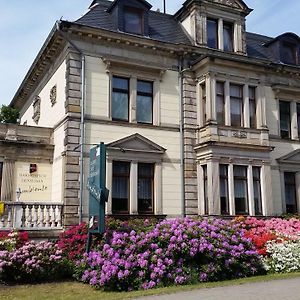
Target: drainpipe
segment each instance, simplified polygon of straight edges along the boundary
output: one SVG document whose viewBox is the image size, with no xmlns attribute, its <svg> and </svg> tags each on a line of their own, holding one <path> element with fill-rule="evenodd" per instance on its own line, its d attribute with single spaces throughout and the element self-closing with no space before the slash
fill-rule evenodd
<svg viewBox="0 0 300 300">
<path fill-rule="evenodd" d="M 82 68 L 81 69 L 81 76 L 82 80 L 81 87 L 81 98 L 80 105 L 81 109 L 80 130 L 80 144 L 79 142 L 80 150 L 80 156 L 79 160 L 80 168 L 80 189 L 79 210 L 79 223 L 82 223 L 83 219 L 83 201 L 84 179 L 84 168 L 83 164 L 84 160 L 84 151 L 85 129 L 85 105 L 86 91 L 86 87 L 85 68 L 86 70 L 85 56 L 83 52 L 72 42 L 64 32 L 60 30 L 61 21 L 57 21 L 56 26 L 57 30 L 60 34 L 76 51 L 80 53 L 81 57 Z"/>
<path fill-rule="evenodd" d="M 183 94 L 183 78 L 182 74 L 183 70 L 183 57 L 178 58 L 179 74 L 179 84 L 180 104 L 180 156 L 181 184 L 181 216 L 184 218 L 186 215 L 185 194 L 185 181 L 184 154 L 184 123 Z"/>
</svg>

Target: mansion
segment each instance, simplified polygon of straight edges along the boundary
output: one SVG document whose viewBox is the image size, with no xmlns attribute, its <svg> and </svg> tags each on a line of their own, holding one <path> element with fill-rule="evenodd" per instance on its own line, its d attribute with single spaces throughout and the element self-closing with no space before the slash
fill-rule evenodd
<svg viewBox="0 0 300 300">
<path fill-rule="evenodd" d="M 300 205 L 300 37 L 293 33 L 286 33 L 274 38 L 246 32 L 246 17 L 253 11 L 241 0 L 187 0 L 182 4 L 182 8 L 173 15 L 151 10 L 151 4 L 143 0 L 94 0 L 85 15 L 75 22 L 59 21 L 54 26 L 10 104 L 21 111 L 20 124 L 15 131 L 14 143 L 21 142 L 16 131 L 26 131 L 28 138 L 43 128 L 47 140 L 37 146 L 40 152 L 25 157 L 15 153 L 13 158 L 0 153 L 0 171 L 11 176 L 2 176 L 2 201 L 15 201 L 14 191 L 20 189 L 19 201 L 23 203 L 23 223 L 28 227 L 42 227 L 46 224 L 55 228 L 77 224 L 88 217 L 88 200 L 87 179 L 89 175 L 89 149 L 103 141 L 107 148 L 106 187 L 110 190 L 107 208 L 107 215 L 143 217 L 147 216 L 174 217 L 189 215 L 235 216 L 239 215 L 270 216 L 299 213 Z M 28 188 L 28 180 L 19 179 L 27 173 L 27 177 L 43 178 L 46 183 L 35 180 Z M 0 146 L 6 148 L 11 145 L 5 137 L 10 131 L 6 129 Z M 8 221 L 0 218 L 0 230 Z M 13 184 L 7 185 L 6 178 L 12 178 Z"/>
</svg>

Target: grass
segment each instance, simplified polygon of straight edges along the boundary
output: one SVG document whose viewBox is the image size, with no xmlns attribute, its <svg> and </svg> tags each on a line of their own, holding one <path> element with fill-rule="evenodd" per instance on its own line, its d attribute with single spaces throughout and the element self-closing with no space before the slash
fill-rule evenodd
<svg viewBox="0 0 300 300">
<path fill-rule="evenodd" d="M 83 300 L 94 300 L 98 299 L 105 300 L 115 300 L 130 299 L 144 296 L 155 295 L 170 294 L 178 292 L 187 291 L 198 289 L 220 287 L 238 285 L 250 283 L 255 283 L 273 280 L 288 279 L 298 277 L 300 277 L 300 273 L 292 273 L 290 274 L 275 274 L 241 279 L 228 281 L 208 283 L 204 283 L 186 286 L 175 286 L 166 288 L 162 288 L 146 291 L 128 292 L 130 293 L 105 292 L 96 290 L 89 286 L 76 282 L 69 282 L 33 285 L 0 286 L 0 299 L 3 300 Z"/>
</svg>

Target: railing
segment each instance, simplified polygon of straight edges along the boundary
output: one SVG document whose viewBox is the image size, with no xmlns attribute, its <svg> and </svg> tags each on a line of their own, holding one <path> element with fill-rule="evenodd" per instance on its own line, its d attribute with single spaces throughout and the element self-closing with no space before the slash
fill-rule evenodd
<svg viewBox="0 0 300 300">
<path fill-rule="evenodd" d="M 62 211 L 63 205 L 54 203 L 35 203 L 13 202 L 5 202 L 5 207 L 4 214 L 0 218 L 0 230 L 20 229 L 25 230 L 57 230 L 62 229 Z"/>
</svg>

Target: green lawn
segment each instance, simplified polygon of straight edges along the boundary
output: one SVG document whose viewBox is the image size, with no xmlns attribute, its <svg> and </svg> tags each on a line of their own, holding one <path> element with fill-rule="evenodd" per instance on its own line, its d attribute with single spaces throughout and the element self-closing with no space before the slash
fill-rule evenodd
<svg viewBox="0 0 300 300">
<path fill-rule="evenodd" d="M 162 288 L 148 291 L 142 291 L 126 293 L 120 293 L 112 292 L 110 293 L 96 290 L 87 285 L 85 285 L 75 282 L 68 282 L 48 284 L 33 285 L 5 286 L 0 285 L 0 299 L 3 300 L 84 300 L 114 300 L 129 299 L 142 296 L 151 295 L 167 294 L 196 289 L 209 288 L 258 282 L 270 280 L 287 279 L 289 278 L 300 277 L 300 273 L 294 273 L 292 274 L 281 274 L 262 276 L 236 280 L 212 283 L 199 284 L 190 286 L 178 286 L 166 288 Z"/>
</svg>

